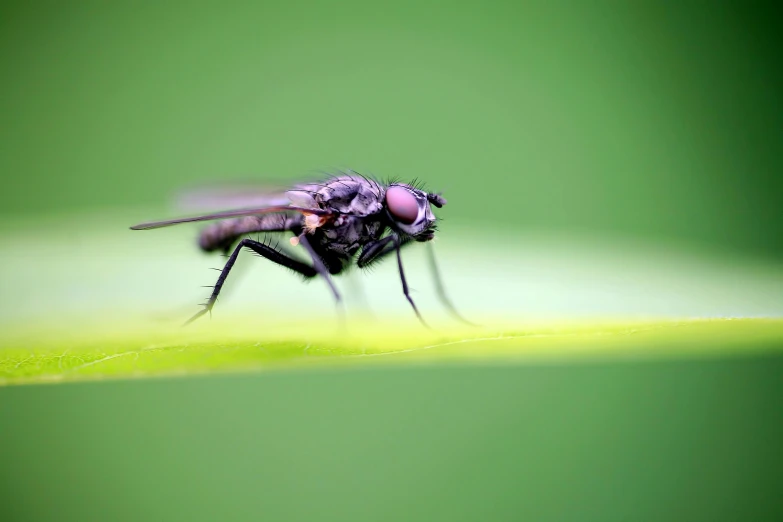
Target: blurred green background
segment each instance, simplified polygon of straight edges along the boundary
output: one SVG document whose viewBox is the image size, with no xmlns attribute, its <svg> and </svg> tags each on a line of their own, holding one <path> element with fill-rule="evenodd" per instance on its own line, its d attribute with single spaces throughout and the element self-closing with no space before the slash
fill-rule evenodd
<svg viewBox="0 0 783 522">
<path fill-rule="evenodd" d="M 783 75 L 779 62 L 781 15 L 778 4 L 705 2 L 352 2 L 162 3 L 160 2 L 4 2 L 0 8 L 0 169 L 4 187 L 0 194 L 0 309 L 7 326 L 23 313 L 40 330 L 55 316 L 149 305 L 170 311 L 197 296 L 192 273 L 216 262 L 193 255 L 191 229 L 137 237 L 124 228 L 137 221 L 171 215 L 170 198 L 182 186 L 224 180 L 303 179 L 318 170 L 347 167 L 384 177 L 418 178 L 444 193 L 443 260 L 459 303 L 475 312 L 514 314 L 536 310 L 671 315 L 783 315 L 783 233 L 781 164 Z M 203 520 L 259 518 L 267 520 L 456 520 L 533 518 L 539 520 L 724 520 L 780 518 L 781 362 L 773 355 L 640 363 L 397 367 L 364 371 L 318 371 L 0 389 L 0 517 L 4 520 Z M 260 303 L 258 285 L 232 293 L 225 308 Z M 286 296 L 279 282 L 273 294 L 286 302 L 325 292 L 319 286 Z M 380 272 L 389 281 L 372 295 L 398 290 L 391 272 Z M 546 250 L 551 237 L 576 245 L 573 249 Z M 407 310 L 396 294 L 381 306 Z M 415 324 L 403 313 L 402 329 Z"/>
<path fill-rule="evenodd" d="M 5 74 L 0 98 L 3 190 L 0 196 L 0 212 L 10 215 L 124 205 L 161 204 L 183 184 L 227 178 L 300 178 L 318 168 L 349 167 L 383 176 L 418 177 L 447 194 L 459 208 L 453 218 L 497 227 L 509 235 L 524 227 L 662 237 L 783 258 L 780 163 L 782 78 L 778 60 L 779 10 L 776 4 L 619 2 L 398 2 L 382 4 L 361 2 L 155 3 L 82 2 L 4 3 L 0 15 L 0 63 Z"/>
</svg>

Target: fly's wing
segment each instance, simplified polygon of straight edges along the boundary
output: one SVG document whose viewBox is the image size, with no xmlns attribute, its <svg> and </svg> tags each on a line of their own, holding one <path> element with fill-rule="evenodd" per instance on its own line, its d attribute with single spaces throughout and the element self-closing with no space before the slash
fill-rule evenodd
<svg viewBox="0 0 783 522">
<path fill-rule="evenodd" d="M 317 193 L 326 187 L 325 182 L 311 181 L 303 181 L 286 190 L 283 183 L 274 181 L 262 183 L 256 182 L 215 185 L 203 185 L 182 191 L 176 199 L 176 207 L 183 212 L 193 212 L 194 216 L 142 223 L 131 227 L 134 231 L 164 227 L 184 223 L 226 219 L 272 213 L 298 212 L 306 216 L 313 216 L 306 222 L 309 228 L 321 226 L 338 212 L 323 210 L 316 201 Z M 231 210 L 213 212 L 212 209 L 221 208 L 236 208 Z M 349 178 L 354 177 L 345 172 L 344 177 Z"/>
<path fill-rule="evenodd" d="M 180 212 L 193 213 L 207 212 L 222 208 L 251 208 L 287 205 L 290 201 L 286 194 L 287 185 L 273 182 L 261 184 L 250 182 L 248 183 L 240 183 L 213 185 L 201 185 L 197 187 L 192 187 L 181 191 L 176 195 L 174 205 Z"/>
<path fill-rule="evenodd" d="M 321 182 L 308 180 L 293 184 L 289 181 L 265 180 L 261 182 L 255 181 L 199 185 L 190 187 L 178 192 L 174 199 L 175 207 L 179 211 L 189 213 L 203 213 L 222 208 L 251 208 L 292 204 L 296 206 L 318 208 L 314 196 L 325 185 Z"/>
<path fill-rule="evenodd" d="M 280 206 L 272 206 L 240 209 L 224 211 L 201 215 L 157 221 L 143 223 L 130 227 L 133 230 L 145 230 L 158 228 L 185 223 L 207 221 L 266 214 L 271 213 L 294 212 L 298 212 L 306 216 L 312 215 L 324 218 L 334 215 L 332 212 L 315 208 L 307 208 L 289 205 L 282 205 Z"/>
<path fill-rule="evenodd" d="M 184 212 L 193 212 L 194 216 L 142 223 L 131 227 L 132 230 L 144 230 L 164 227 L 184 223 L 226 219 L 274 213 L 294 212 L 324 218 L 334 214 L 319 208 L 314 196 L 320 185 L 308 183 L 296 184 L 293 190 L 286 190 L 282 182 L 268 182 L 264 183 L 250 182 L 193 187 L 180 192 L 175 201 L 178 209 Z M 212 211 L 220 207 L 227 208 L 234 208 L 234 210 Z"/>
</svg>

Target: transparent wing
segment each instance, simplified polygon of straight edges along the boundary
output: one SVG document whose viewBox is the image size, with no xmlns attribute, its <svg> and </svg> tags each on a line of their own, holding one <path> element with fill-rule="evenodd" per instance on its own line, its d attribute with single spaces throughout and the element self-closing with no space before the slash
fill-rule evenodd
<svg viewBox="0 0 783 522">
<path fill-rule="evenodd" d="M 290 184 L 277 183 L 273 182 L 261 183 L 248 182 L 213 185 L 202 185 L 185 189 L 179 192 L 174 199 L 175 208 L 183 212 L 205 212 L 222 208 L 251 208 L 286 205 L 290 202 L 285 193 Z"/>
<path fill-rule="evenodd" d="M 263 182 L 251 181 L 196 186 L 180 191 L 175 198 L 175 207 L 182 212 L 193 212 L 193 216 L 141 223 L 130 228 L 134 230 L 142 230 L 158 228 L 185 223 L 225 219 L 279 212 L 298 212 L 305 215 L 330 216 L 334 213 L 320 209 L 314 197 L 317 191 L 325 185 L 312 181 L 306 181 L 291 185 L 290 181 L 267 181 Z M 229 208 L 234 210 L 213 211 L 220 208 Z"/>
<path fill-rule="evenodd" d="M 158 228 L 185 223 L 215 220 L 272 213 L 291 212 L 298 212 L 304 215 L 329 216 L 333 215 L 332 212 L 314 208 L 308 208 L 286 205 L 272 206 L 238 209 L 194 216 L 142 223 L 131 227 L 132 230 L 145 230 Z"/>
<path fill-rule="evenodd" d="M 306 194 L 313 195 L 324 186 L 323 182 L 308 180 L 293 183 L 289 180 L 238 181 L 233 182 L 212 184 L 202 184 L 183 189 L 177 193 L 173 199 L 175 208 L 179 211 L 189 213 L 204 213 L 223 208 L 252 208 L 292 204 L 296 206 L 308 207 L 315 204 L 308 198 L 302 198 Z"/>
</svg>

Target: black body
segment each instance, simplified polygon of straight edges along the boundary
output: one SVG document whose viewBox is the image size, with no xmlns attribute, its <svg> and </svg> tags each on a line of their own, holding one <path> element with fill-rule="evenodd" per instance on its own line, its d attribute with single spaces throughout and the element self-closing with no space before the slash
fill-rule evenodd
<svg viewBox="0 0 783 522">
<path fill-rule="evenodd" d="M 416 242 L 428 242 L 434 238 L 436 219 L 430 206 L 442 207 L 446 202 L 439 194 L 428 193 L 412 184 L 391 183 L 383 184 L 352 171 L 329 178 L 322 183 L 301 184 L 284 194 L 291 204 L 260 207 L 137 225 L 131 229 L 147 229 L 187 222 L 218 219 L 222 220 L 205 228 L 198 238 L 202 250 L 231 252 L 209 299 L 201 310 L 189 322 L 211 310 L 225 281 L 241 250 L 246 248 L 309 279 L 319 274 L 325 278 L 338 303 L 340 296 L 329 275 L 338 275 L 354 263 L 360 268 L 365 268 L 395 252 L 404 293 L 420 320 L 420 315 L 408 291 L 400 253 L 402 246 Z M 256 232 L 287 232 L 292 234 L 291 244 L 303 246 L 312 261 L 312 265 L 298 260 L 283 249 L 242 237 Z M 439 296 L 450 312 L 462 321 L 447 298 L 438 274 L 433 254 L 430 249 L 430 262 Z"/>
</svg>

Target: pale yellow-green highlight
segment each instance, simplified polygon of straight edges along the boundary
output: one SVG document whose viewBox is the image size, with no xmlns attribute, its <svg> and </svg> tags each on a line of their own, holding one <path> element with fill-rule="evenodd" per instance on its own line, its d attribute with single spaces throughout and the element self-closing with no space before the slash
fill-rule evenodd
<svg viewBox="0 0 783 522">
<path fill-rule="evenodd" d="M 445 226 L 435 246 L 449 293 L 460 312 L 483 327 L 467 328 L 452 320 L 438 302 L 421 248 L 404 252 L 405 267 L 415 300 L 432 330 L 421 327 L 403 296 L 395 263 L 386 263 L 370 274 L 355 272 L 335 280 L 345 298 L 346 323 L 342 328 L 326 285 L 318 279 L 306 285 L 286 270 L 248 255 L 241 255 L 211 319 L 204 317 L 185 329 L 180 327 L 209 293 L 199 285 L 213 285 L 223 258 L 201 254 L 194 244 L 195 228 L 168 229 L 147 233 L 126 230 L 137 216 L 156 214 L 141 211 L 125 218 L 116 217 L 88 227 L 80 224 L 98 222 L 97 217 L 10 226 L 0 252 L 4 273 L 13 275 L 0 283 L 0 384 L 48 382 L 301 367 L 460 362 L 508 364 L 534 360 L 561 361 L 754 353 L 783 346 L 783 319 L 746 319 L 750 317 L 782 317 L 783 272 L 775 264 L 609 241 L 519 235 L 511 245 L 481 231 Z"/>
<path fill-rule="evenodd" d="M 516 364 L 534 361 L 555 363 L 569 361 L 618 360 L 751 354 L 783 348 L 783 319 L 727 319 L 629 322 L 625 321 L 515 326 L 511 324 L 477 328 L 464 327 L 430 330 L 397 322 L 350 321 L 343 329 L 333 321 L 313 324 L 305 331 L 295 322 L 280 322 L 261 331 L 247 318 L 217 325 L 207 321 L 188 329 L 159 326 L 133 332 L 115 323 L 105 323 L 90 330 L 77 330 L 64 325 L 42 334 L 25 327 L 5 332 L 0 340 L 0 384 L 74 381 L 89 379 L 124 378 L 234 371 L 254 371 L 285 368 L 308 368 L 339 365 L 355 365 L 477 362 L 495 364 Z"/>
</svg>

